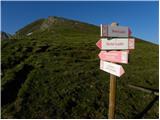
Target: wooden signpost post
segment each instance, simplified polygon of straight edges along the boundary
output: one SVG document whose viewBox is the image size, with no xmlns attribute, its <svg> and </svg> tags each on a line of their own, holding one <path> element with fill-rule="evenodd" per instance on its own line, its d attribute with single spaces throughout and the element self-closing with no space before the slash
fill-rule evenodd
<svg viewBox="0 0 160 120">
<path fill-rule="evenodd" d="M 99 53 L 100 63 L 100 69 L 106 72 L 110 73 L 110 79 L 109 98 L 109 103 L 108 118 L 110 119 L 114 119 L 115 117 L 116 99 L 116 76 L 121 77 L 125 72 L 122 66 L 114 63 L 123 63 L 128 64 L 128 55 L 129 51 L 127 50 L 134 49 L 135 47 L 135 42 L 134 38 L 129 38 L 131 34 L 131 32 L 129 28 L 127 27 L 118 26 L 118 23 L 115 23 L 115 22 L 110 25 L 101 25 L 101 37 L 102 37 L 96 44 L 99 49 L 104 50 Z M 115 51 L 117 50 L 124 50 L 122 51 Z M 108 51 L 103 51 L 106 50 Z"/>
</svg>

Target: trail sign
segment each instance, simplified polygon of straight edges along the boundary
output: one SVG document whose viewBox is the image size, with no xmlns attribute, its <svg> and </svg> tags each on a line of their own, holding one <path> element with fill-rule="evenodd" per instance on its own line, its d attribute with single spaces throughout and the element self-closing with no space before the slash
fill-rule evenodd
<svg viewBox="0 0 160 120">
<path fill-rule="evenodd" d="M 131 49 L 135 49 L 135 40 L 134 38 L 130 38 L 131 32 L 132 31 L 128 28 L 130 27 L 117 26 L 120 25 L 116 22 L 112 22 L 112 24 L 110 25 L 102 25 L 102 23 L 100 27 L 101 29 L 101 38 L 96 44 L 99 49 L 104 50 L 99 53 L 100 63 L 100 69 L 106 72 L 110 73 L 110 77 L 109 92 L 109 104 L 108 115 L 108 119 L 115 119 L 116 101 L 116 76 L 121 77 L 125 72 L 122 66 L 114 63 L 128 63 L 128 56 L 129 52 Z M 122 51 L 116 51 L 118 50 L 124 50 Z M 109 61 L 111 62 L 106 62 Z"/>
<path fill-rule="evenodd" d="M 111 38 L 113 39 L 106 38 L 102 38 L 96 43 L 97 47 L 98 47 L 102 50 L 121 50 L 134 49 L 135 48 L 135 44 L 133 43 L 135 43 L 135 39 L 133 38 Z"/>
<path fill-rule="evenodd" d="M 128 48 L 131 49 L 135 49 L 135 39 L 131 38 L 130 37 L 128 42 L 129 42 L 128 44 Z"/>
<path fill-rule="evenodd" d="M 99 58 L 104 61 L 107 61 L 121 63 L 126 63 L 127 65 L 128 61 L 128 51 L 108 51 L 110 52 L 105 51 L 101 51 L 99 54 Z"/>
<path fill-rule="evenodd" d="M 119 65 L 112 63 L 101 60 L 100 63 L 100 69 L 104 71 L 112 74 L 119 77 L 123 75 L 125 72 L 122 66 L 120 65 Z"/>
<path fill-rule="evenodd" d="M 101 37 L 129 37 L 131 34 L 131 30 L 127 27 L 121 26 L 117 26 L 103 25 L 101 23 Z"/>
</svg>

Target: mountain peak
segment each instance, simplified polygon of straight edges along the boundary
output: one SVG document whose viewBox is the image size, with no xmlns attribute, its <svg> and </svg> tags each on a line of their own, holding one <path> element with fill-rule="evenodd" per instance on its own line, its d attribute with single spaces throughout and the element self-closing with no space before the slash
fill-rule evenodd
<svg viewBox="0 0 160 120">
<path fill-rule="evenodd" d="M 67 19 L 62 17 L 52 16 L 48 16 L 48 18 L 45 18 L 37 20 L 25 26 L 21 29 L 16 32 L 16 34 L 21 35 L 26 35 L 28 36 L 34 33 L 34 32 L 43 31 L 47 29 L 48 30 L 55 29 L 62 30 L 66 29 L 64 30 L 76 30 L 87 31 L 91 29 L 93 28 L 91 27 L 97 27 L 97 26 L 82 22 L 75 20 Z"/>
<path fill-rule="evenodd" d="M 43 23 L 41 25 L 41 29 L 45 29 L 50 27 L 55 24 L 57 24 L 61 22 L 64 22 L 65 21 L 64 18 L 62 18 L 54 16 L 49 16 L 49 17 L 45 19 Z"/>
<path fill-rule="evenodd" d="M 54 16 L 48 16 L 47 20 L 50 22 L 55 23 L 53 22 L 59 21 L 63 21 L 68 20 L 62 17 Z"/>
</svg>

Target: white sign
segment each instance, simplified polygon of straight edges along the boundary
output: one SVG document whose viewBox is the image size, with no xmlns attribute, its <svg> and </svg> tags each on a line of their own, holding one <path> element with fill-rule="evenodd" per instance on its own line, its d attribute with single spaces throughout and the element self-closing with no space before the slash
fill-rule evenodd
<svg viewBox="0 0 160 120">
<path fill-rule="evenodd" d="M 130 49 L 134 49 L 134 44 L 135 40 L 132 38 L 110 38 L 112 39 L 106 38 L 101 38 L 101 40 L 100 40 L 95 44 L 102 50 L 123 50 Z"/>
<path fill-rule="evenodd" d="M 125 72 L 122 66 L 120 65 L 119 65 L 112 63 L 101 60 L 100 61 L 100 69 L 104 71 L 119 77 L 123 75 Z"/>
</svg>

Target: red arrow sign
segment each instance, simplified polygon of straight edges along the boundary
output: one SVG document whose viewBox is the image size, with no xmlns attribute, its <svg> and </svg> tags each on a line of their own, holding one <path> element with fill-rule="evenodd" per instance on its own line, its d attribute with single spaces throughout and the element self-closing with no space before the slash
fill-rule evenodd
<svg viewBox="0 0 160 120">
<path fill-rule="evenodd" d="M 101 38 L 96 44 L 98 48 L 100 48 L 102 50 L 121 50 L 134 49 L 134 45 L 135 39 L 131 38 L 114 38 L 110 39 L 106 38 Z"/>
<path fill-rule="evenodd" d="M 98 56 L 99 56 L 100 59 L 106 61 L 114 62 L 121 63 L 126 63 L 127 65 L 128 61 L 128 51 L 108 51 L 110 52 L 105 51 L 101 51 Z"/>
<path fill-rule="evenodd" d="M 100 50 L 102 47 L 102 41 L 100 39 L 96 44 L 96 45 Z"/>
</svg>

